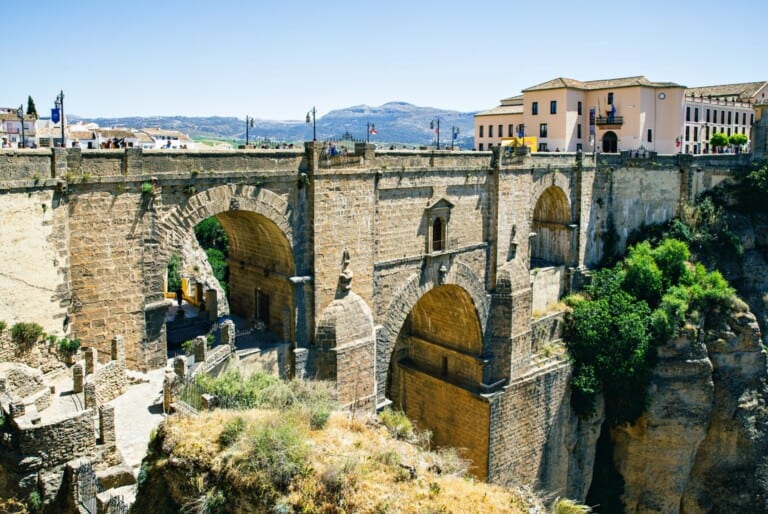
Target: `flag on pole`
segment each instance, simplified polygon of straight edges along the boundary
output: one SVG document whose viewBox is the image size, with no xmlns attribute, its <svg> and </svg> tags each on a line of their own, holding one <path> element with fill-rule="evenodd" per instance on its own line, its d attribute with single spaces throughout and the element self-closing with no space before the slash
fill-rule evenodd
<svg viewBox="0 0 768 514">
<path fill-rule="evenodd" d="M 369 133 L 372 135 L 376 135 L 377 133 L 377 131 L 375 127 L 373 126 L 370 127 Z"/>
<path fill-rule="evenodd" d="M 53 122 L 54 123 L 58 123 L 60 119 L 60 112 L 58 108 L 54 108 L 52 109 L 51 110 L 51 118 Z"/>
</svg>

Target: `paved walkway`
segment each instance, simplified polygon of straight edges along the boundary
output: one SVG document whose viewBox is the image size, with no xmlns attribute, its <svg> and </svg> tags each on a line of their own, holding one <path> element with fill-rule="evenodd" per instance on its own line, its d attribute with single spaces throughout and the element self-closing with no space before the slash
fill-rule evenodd
<svg viewBox="0 0 768 514">
<path fill-rule="evenodd" d="M 151 433 L 164 418 L 162 407 L 164 369 L 160 368 L 146 373 L 141 373 L 129 371 L 129 375 L 143 379 L 148 382 L 131 385 L 123 395 L 109 402 L 115 409 L 115 417 L 117 445 L 124 458 L 126 464 L 134 468 L 134 474 L 138 473 L 138 468 L 146 452 Z"/>
</svg>

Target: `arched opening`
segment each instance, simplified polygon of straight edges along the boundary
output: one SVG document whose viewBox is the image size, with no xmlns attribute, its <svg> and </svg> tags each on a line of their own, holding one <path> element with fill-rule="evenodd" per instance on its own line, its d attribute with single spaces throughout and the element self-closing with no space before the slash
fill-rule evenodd
<svg viewBox="0 0 768 514">
<path fill-rule="evenodd" d="M 566 281 L 565 266 L 571 262 L 571 240 L 574 233 L 570 224 L 571 215 L 569 201 L 563 190 L 556 186 L 550 186 L 541 195 L 536 204 L 533 215 L 532 228 L 535 235 L 530 241 L 531 247 L 531 261 L 530 265 L 532 290 L 531 315 L 536 316 L 546 313 L 558 303 L 565 291 Z"/>
<path fill-rule="evenodd" d="M 533 213 L 532 230 L 535 234 L 531 242 L 531 268 L 540 266 L 567 264 L 570 246 L 570 208 L 568 199 L 563 190 L 556 186 L 551 186 L 542 193 L 537 202 Z"/>
<path fill-rule="evenodd" d="M 445 249 L 445 233 L 443 221 L 438 217 L 433 221 L 432 232 L 433 230 L 432 239 L 433 246 L 432 251 L 441 251 Z"/>
<path fill-rule="evenodd" d="M 604 153 L 614 153 L 618 152 L 618 139 L 616 134 L 612 131 L 607 131 L 604 135 L 602 139 L 602 148 Z"/>
<path fill-rule="evenodd" d="M 193 242 L 184 243 L 180 252 L 182 256 L 183 309 L 172 308 L 166 318 L 169 354 L 177 353 L 182 343 L 206 332 L 212 323 L 226 316 L 234 320 L 237 330 L 237 348 L 243 348 L 293 340 L 293 289 L 288 278 L 294 274 L 294 259 L 288 239 L 278 226 L 263 215 L 251 211 L 229 210 L 215 215 L 213 225 L 221 227 L 215 237 L 226 239 L 226 253 L 216 248 L 206 251 Z M 177 301 L 173 290 L 165 294 Z M 211 217 L 195 227 L 211 223 Z M 228 278 L 227 283 L 221 284 L 222 277 Z M 178 318 L 179 310 L 187 312 Z M 211 286 L 211 281 L 215 282 L 217 287 Z"/>
<path fill-rule="evenodd" d="M 481 358 L 483 345 L 480 319 L 471 296 L 460 286 L 450 284 L 433 288 L 419 299 L 406 318 L 398 335 L 390 361 L 386 395 L 392 402 L 394 408 L 403 411 L 419 428 L 431 430 L 435 446 L 455 446 L 473 463 L 473 473 L 485 479 L 488 455 L 487 427 L 489 404 L 480 394 L 485 362 Z"/>
</svg>

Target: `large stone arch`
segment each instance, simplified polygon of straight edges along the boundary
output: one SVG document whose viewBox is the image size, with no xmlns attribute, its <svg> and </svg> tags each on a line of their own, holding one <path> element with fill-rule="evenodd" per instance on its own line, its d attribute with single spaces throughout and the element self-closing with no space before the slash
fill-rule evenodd
<svg viewBox="0 0 768 514">
<path fill-rule="evenodd" d="M 488 302 L 482 297 L 476 279 L 464 265 L 454 265 L 454 274 L 438 281 L 425 281 L 419 276 L 412 277 L 394 300 L 380 335 L 385 333 L 395 341 L 379 338 L 382 353 L 387 354 L 388 362 L 384 370 L 377 370 L 377 374 L 386 373 L 385 395 L 395 409 L 403 411 L 419 428 L 430 430 L 434 445 L 456 447 L 471 463 L 472 472 L 483 480 L 487 475 L 490 411 L 490 404 L 484 395 L 488 361 L 484 357 Z"/>
<path fill-rule="evenodd" d="M 439 284 L 439 280 L 435 277 L 425 280 L 422 272 L 411 276 L 394 295 L 387 308 L 387 312 L 377 336 L 376 355 L 376 365 L 377 397 L 379 402 L 384 402 L 387 376 L 390 362 L 399 333 L 411 311 L 421 297 Z M 443 279 L 443 284 L 451 284 L 459 286 L 469 295 L 476 311 L 480 326 L 481 334 L 485 333 L 490 307 L 490 297 L 486 293 L 483 281 L 465 264 L 459 261 L 454 261 L 450 268 L 446 273 Z"/>
<path fill-rule="evenodd" d="M 230 282 L 234 287 L 230 294 L 232 313 L 247 319 L 256 318 L 259 307 L 259 290 L 269 291 L 270 299 L 266 323 L 282 340 L 293 341 L 295 332 L 293 308 L 294 302 L 293 286 L 287 279 L 295 275 L 296 264 L 290 205 L 284 198 L 269 190 L 254 186 L 228 184 L 206 190 L 190 197 L 184 202 L 162 213 L 154 224 L 153 237 L 144 243 L 145 344 L 153 355 L 165 354 L 159 350 L 165 347 L 164 321 L 166 306 L 162 295 L 165 270 L 171 255 L 178 250 L 187 238 L 194 237 L 193 230 L 198 223 L 212 216 L 216 216 L 230 237 Z"/>
</svg>

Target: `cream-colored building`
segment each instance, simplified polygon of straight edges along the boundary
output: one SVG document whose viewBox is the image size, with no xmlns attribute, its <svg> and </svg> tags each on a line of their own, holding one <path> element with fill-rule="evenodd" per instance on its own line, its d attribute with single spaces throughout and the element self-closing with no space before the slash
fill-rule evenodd
<svg viewBox="0 0 768 514">
<path fill-rule="evenodd" d="M 652 151 L 660 153 L 677 153 L 683 133 L 685 86 L 670 82 L 653 82 L 642 76 L 584 82 L 566 78 L 558 78 L 523 90 L 523 96 L 503 100 L 499 107 L 475 115 L 475 149 L 486 150 L 494 146 L 516 144 L 515 136 L 536 137 L 536 151 L 561 151 L 574 152 L 580 150 L 587 152 Z"/>
<path fill-rule="evenodd" d="M 711 153 L 709 141 L 712 134 L 719 132 L 728 136 L 739 133 L 745 135 L 752 141 L 751 128 L 755 120 L 754 104 L 768 101 L 768 82 L 756 82 L 687 88 L 685 100 L 685 120 L 683 140 L 684 144 L 683 153 Z"/>
</svg>

